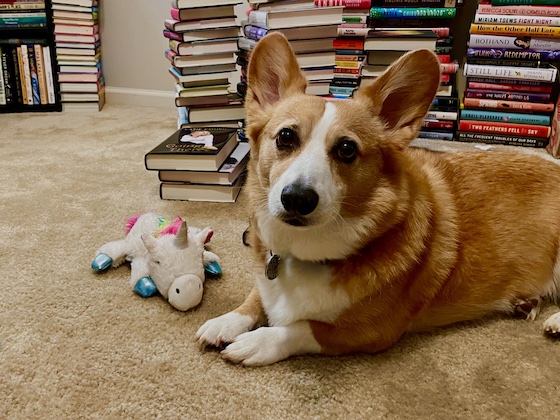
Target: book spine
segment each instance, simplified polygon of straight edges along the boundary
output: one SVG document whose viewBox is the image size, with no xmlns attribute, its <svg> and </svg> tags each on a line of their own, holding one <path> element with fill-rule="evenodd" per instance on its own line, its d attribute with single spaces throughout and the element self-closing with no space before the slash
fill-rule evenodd
<svg viewBox="0 0 560 420">
<path fill-rule="evenodd" d="M 362 62 L 365 60 L 365 56 L 356 54 L 356 55 L 336 54 L 335 57 L 335 61 L 358 62 Z"/>
<path fill-rule="evenodd" d="M 33 104 L 37 105 L 41 104 L 37 68 L 35 53 L 33 44 L 27 46 L 28 53 L 30 74 L 32 91 L 33 99 Z"/>
<path fill-rule="evenodd" d="M 473 120 L 495 122 L 500 122 L 522 124 L 528 124 L 549 126 L 551 122 L 551 116 L 530 114 L 512 113 L 466 109 L 461 111 L 460 116 L 460 120 Z"/>
<path fill-rule="evenodd" d="M 433 119 L 442 120 L 453 121 L 457 120 L 457 112 L 439 111 L 429 110 L 425 118 L 428 119 Z"/>
<path fill-rule="evenodd" d="M 39 88 L 40 98 L 40 103 L 43 105 L 48 104 L 48 97 L 46 84 L 45 63 L 44 65 L 43 51 L 42 46 L 38 44 L 34 44 L 34 49 L 36 61 L 37 72 Z"/>
<path fill-rule="evenodd" d="M 1 46 L 0 47 L 0 56 L 2 60 L 0 64 L 0 106 L 8 105 L 7 104 L 7 85 L 8 85 L 6 76 L 5 75 L 3 61 L 4 53 Z"/>
<path fill-rule="evenodd" d="M 476 34 L 471 34 L 469 38 L 469 48 L 495 48 L 516 49 L 520 49 L 524 50 L 529 49 L 539 51 L 553 51 L 560 50 L 560 40 L 556 39 L 538 38 L 529 37 L 527 40 L 522 37 Z"/>
<path fill-rule="evenodd" d="M 492 0 L 491 3 L 492 6 L 513 5 L 537 5 L 560 6 L 560 0 Z"/>
<path fill-rule="evenodd" d="M 353 16 L 343 15 L 342 19 L 344 23 L 354 23 L 358 24 L 362 23 L 367 24 L 367 16 Z"/>
<path fill-rule="evenodd" d="M 243 29 L 243 31 L 246 37 L 258 41 L 268 33 L 267 29 L 252 25 L 245 25 Z"/>
<path fill-rule="evenodd" d="M 420 8 L 388 8 L 372 7 L 370 10 L 370 17 L 375 19 L 384 18 L 400 18 L 404 19 L 411 18 L 454 18 L 456 15 L 456 8 L 426 8 L 428 7 Z"/>
<path fill-rule="evenodd" d="M 338 67 L 332 70 L 336 74 L 353 74 L 360 75 L 360 69 L 356 68 L 346 68 Z"/>
<path fill-rule="evenodd" d="M 522 112 L 534 112 L 551 113 L 554 109 L 554 104 L 552 103 L 547 104 L 526 102 L 508 101 L 491 100 L 475 98 L 464 98 L 464 104 L 465 108 L 490 108 L 500 110 L 504 110 Z"/>
<path fill-rule="evenodd" d="M 0 16 L 0 28 L 38 28 L 46 26 L 46 16 L 38 17 L 6 17 Z"/>
<path fill-rule="evenodd" d="M 1 76 L 3 79 L 3 89 L 5 97 L 5 101 L 4 104 L 10 104 L 14 103 L 14 95 L 12 83 L 12 80 L 10 76 L 10 71 L 8 62 L 9 58 L 9 47 L 5 46 L 0 48 L 0 65 L 2 74 Z"/>
<path fill-rule="evenodd" d="M 473 23 L 470 27 L 470 34 L 490 34 L 510 36 L 534 36 L 542 38 L 560 38 L 560 27 L 548 26 L 513 25 L 493 25 Z"/>
<path fill-rule="evenodd" d="M 536 81 L 553 82 L 556 80 L 557 72 L 557 68 L 528 68 L 499 66 L 490 66 L 470 64 L 466 64 L 464 67 L 464 76 L 473 76 L 494 78 L 530 80 Z"/>
<path fill-rule="evenodd" d="M 454 133 L 450 132 L 443 132 L 433 131 L 421 130 L 419 133 L 418 137 L 421 138 L 435 139 L 442 140 L 453 140 Z"/>
<path fill-rule="evenodd" d="M 478 89 L 500 91 L 530 92 L 539 93 L 545 93 L 550 94 L 553 90 L 552 86 L 526 86 L 522 85 L 502 84 L 490 83 L 472 82 L 468 82 L 467 87 L 469 89 Z"/>
<path fill-rule="evenodd" d="M 446 130 L 452 130 L 454 127 L 454 123 L 451 121 L 438 121 L 424 120 L 422 123 L 422 127 L 425 128 L 441 129 Z"/>
<path fill-rule="evenodd" d="M 175 20 L 180 21 L 180 10 L 176 8 L 171 8 L 170 11 L 171 18 Z"/>
<path fill-rule="evenodd" d="M 560 158 L 560 133 L 559 129 L 560 113 L 560 98 L 556 105 L 555 111 L 551 123 L 551 133 L 549 143 L 546 147 L 548 152 L 555 158 Z"/>
<path fill-rule="evenodd" d="M 373 0 L 372 5 L 379 7 L 394 7 L 398 8 L 409 7 L 414 7 L 418 8 L 427 7 L 435 7 L 439 8 L 456 7 L 457 5 L 456 0 Z"/>
<path fill-rule="evenodd" d="M 344 36 L 348 36 L 352 37 L 361 36 L 366 37 L 370 30 L 370 28 L 355 28 L 341 27 L 339 26 L 337 30 L 337 36 L 344 37 Z"/>
<path fill-rule="evenodd" d="M 44 64 L 47 94 L 48 104 L 56 104 L 56 96 L 55 94 L 54 83 L 53 64 L 51 59 L 50 46 L 43 46 L 43 52 Z"/>
<path fill-rule="evenodd" d="M 358 68 L 358 69 L 362 67 L 362 63 L 357 61 L 345 61 L 335 60 L 335 65 L 340 68 Z"/>
<path fill-rule="evenodd" d="M 252 25 L 261 27 L 266 28 L 268 27 L 268 12 L 266 11 L 252 10 L 249 12 L 248 19 L 248 23 Z"/>
<path fill-rule="evenodd" d="M 525 101 L 543 103 L 548 103 L 550 100 L 550 94 L 534 93 L 511 92 L 507 91 L 494 91 L 482 90 L 466 89 L 466 97 L 474 98 L 491 99 L 501 100 L 518 101 Z"/>
<path fill-rule="evenodd" d="M 500 84 L 513 85 L 517 85 L 521 87 L 528 86 L 551 87 L 553 83 L 544 82 L 529 80 L 518 80 L 506 79 L 483 77 L 467 77 L 467 83 L 474 82 L 485 83 Z"/>
<path fill-rule="evenodd" d="M 487 24 L 533 25 L 552 26 L 560 26 L 560 17 L 525 16 L 513 15 L 503 15 L 489 14 L 477 13 L 475 16 L 474 23 Z"/>
<path fill-rule="evenodd" d="M 348 38 L 346 39 L 335 39 L 333 42 L 333 49 L 337 49 L 363 50 L 364 46 L 364 39 L 352 39 Z"/>
<path fill-rule="evenodd" d="M 457 63 L 441 63 L 440 61 L 440 68 L 442 73 L 456 73 L 459 67 L 459 64 Z"/>
<path fill-rule="evenodd" d="M 536 68 L 542 68 L 542 63 L 538 61 L 503 59 L 479 58 L 467 58 L 467 63 L 472 64 L 490 66 L 506 66 L 513 67 Z"/>
<path fill-rule="evenodd" d="M 169 30 L 163 30 L 163 36 L 169 39 L 175 39 L 173 40 L 183 41 L 183 35 L 179 33 L 174 32 Z"/>
<path fill-rule="evenodd" d="M 331 85 L 329 89 L 330 93 L 334 94 L 343 95 L 351 95 L 355 89 L 355 87 L 353 87 L 335 86 Z"/>
<path fill-rule="evenodd" d="M 507 135 L 524 136 L 546 138 L 550 135 L 550 126 L 544 126 L 525 124 L 495 122 L 468 120 L 460 120 L 458 128 L 460 131 L 464 131 L 488 133 L 502 134 Z"/>
<path fill-rule="evenodd" d="M 467 48 L 467 58 L 479 58 L 502 59 L 527 60 L 528 61 L 555 61 L 560 60 L 560 51 L 553 51 L 551 50 L 547 51 L 525 50 L 514 50 L 502 48 Z"/>
<path fill-rule="evenodd" d="M 443 64 L 450 63 L 451 61 L 451 55 L 447 54 L 438 54 L 437 57 L 438 61 Z"/>
<path fill-rule="evenodd" d="M 459 103 L 458 102 L 458 98 L 449 97 L 439 98 L 441 97 L 436 97 L 432 103 L 432 107 L 458 107 Z"/>
<path fill-rule="evenodd" d="M 512 136 L 497 134 L 473 133 L 458 131 L 456 134 L 456 140 L 464 142 L 471 142 L 517 146 L 522 146 L 540 148 L 545 147 L 548 142 L 546 139 L 540 138 L 535 138 Z"/>
<path fill-rule="evenodd" d="M 33 95 L 31 81 L 29 59 L 27 48 L 26 44 L 22 44 L 18 49 L 18 54 L 21 54 L 22 70 L 23 79 L 25 84 L 26 100 L 27 105 L 33 105 Z"/>
<path fill-rule="evenodd" d="M 540 16 L 551 16 L 556 17 L 560 16 L 560 9 L 553 6 L 525 6 L 521 5 L 509 6 L 495 6 L 488 4 L 479 4 L 477 11 L 477 13 L 483 14 L 506 15 Z"/>
<path fill-rule="evenodd" d="M 35 10 L 42 11 L 44 8 L 44 4 L 38 3 L 30 3 L 26 2 L 22 3 L 12 2 L 8 2 L 6 3 L 0 3 L 0 11 L 15 11 L 22 12 L 26 10 Z"/>
<path fill-rule="evenodd" d="M 372 0 L 315 0 L 314 3 L 316 7 L 331 7 L 342 6 L 349 9 L 366 9 L 370 8 L 372 4 Z"/>
<path fill-rule="evenodd" d="M 25 102 L 23 97 L 21 77 L 19 60 L 18 59 L 18 52 L 15 46 L 12 50 L 11 70 L 13 75 L 13 86 L 15 91 L 14 94 L 15 95 L 14 100 L 17 104 L 24 104 Z"/>
</svg>

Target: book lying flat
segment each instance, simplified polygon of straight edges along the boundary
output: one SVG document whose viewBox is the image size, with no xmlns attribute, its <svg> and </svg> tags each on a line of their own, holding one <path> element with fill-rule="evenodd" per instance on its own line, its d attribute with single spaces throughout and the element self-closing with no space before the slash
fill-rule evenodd
<svg viewBox="0 0 560 420">
<path fill-rule="evenodd" d="M 327 7 L 321 8 L 311 5 L 310 7 L 300 8 L 281 8 L 265 10 L 251 10 L 248 15 L 248 23 L 258 27 L 271 29 L 309 26 L 342 24 L 342 13 L 343 7 Z"/>
<path fill-rule="evenodd" d="M 204 201 L 209 202 L 235 202 L 241 190 L 241 188 L 245 180 L 245 176 L 240 176 L 233 185 L 212 185 L 200 184 L 178 183 L 160 183 L 160 198 L 166 200 Z"/>
<path fill-rule="evenodd" d="M 159 180 L 163 182 L 177 182 L 197 184 L 233 185 L 239 176 L 246 168 L 249 157 L 249 152 L 250 148 L 248 142 L 239 142 L 235 149 L 225 161 L 218 171 L 170 171 L 172 170 L 159 171 Z"/>
<path fill-rule="evenodd" d="M 406 31 L 371 31 L 369 35 L 365 38 L 364 46 L 364 50 L 368 51 L 372 50 L 383 51 L 410 51 L 416 49 L 429 49 L 433 51 L 436 49 L 436 43 L 438 36 L 429 30 L 408 30 Z"/>
<path fill-rule="evenodd" d="M 207 122 L 220 121 L 245 120 L 245 113 L 244 104 L 241 102 L 231 102 L 227 105 L 223 106 L 207 106 L 193 107 L 188 110 L 188 116 L 190 123 L 198 123 L 203 124 Z"/>
<path fill-rule="evenodd" d="M 149 170 L 184 170 L 217 171 L 236 146 L 238 142 L 237 129 L 224 127 L 198 127 L 196 128 L 183 128 L 178 130 L 160 144 L 145 155 L 145 167 Z"/>
</svg>

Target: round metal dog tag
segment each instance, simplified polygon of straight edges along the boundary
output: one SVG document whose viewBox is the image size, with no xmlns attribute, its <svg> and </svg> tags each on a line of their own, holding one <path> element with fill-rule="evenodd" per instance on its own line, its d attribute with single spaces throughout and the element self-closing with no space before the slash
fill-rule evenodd
<svg viewBox="0 0 560 420">
<path fill-rule="evenodd" d="M 271 254 L 267 261 L 265 272 L 266 276 L 269 280 L 273 280 L 278 277 L 279 265 L 280 257 L 275 254 Z"/>
</svg>

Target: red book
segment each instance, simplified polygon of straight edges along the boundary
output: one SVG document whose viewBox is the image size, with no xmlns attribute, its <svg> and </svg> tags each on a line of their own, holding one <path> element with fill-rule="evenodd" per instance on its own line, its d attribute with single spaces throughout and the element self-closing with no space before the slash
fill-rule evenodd
<svg viewBox="0 0 560 420">
<path fill-rule="evenodd" d="M 357 38 L 346 38 L 344 39 L 335 39 L 333 42 L 333 48 L 336 49 L 344 49 L 359 50 L 363 50 L 364 46 L 364 40 L 362 37 L 361 39 Z"/>
<path fill-rule="evenodd" d="M 527 92 L 544 93 L 552 93 L 552 86 L 531 86 L 523 85 L 501 84 L 490 83 L 476 82 L 468 82 L 468 89 L 483 89 L 488 90 L 511 91 Z"/>
<path fill-rule="evenodd" d="M 450 54 L 437 54 L 438 61 L 443 64 L 445 63 L 449 63 L 451 62 L 451 58 Z"/>
<path fill-rule="evenodd" d="M 449 130 L 453 129 L 454 122 L 452 121 L 436 121 L 424 120 L 422 124 L 423 129 L 424 128 L 445 129 L 449 129 Z"/>
<path fill-rule="evenodd" d="M 554 110 L 554 103 L 540 104 L 542 103 L 521 102 L 513 101 L 493 100 L 473 98 L 464 98 L 464 104 L 465 108 L 491 108 L 499 110 L 509 110 L 515 112 L 539 112 L 551 114 Z"/>
<path fill-rule="evenodd" d="M 343 6 L 348 9 L 369 9 L 371 6 L 371 0 L 315 0 L 314 2 L 315 6 L 320 7 L 330 7 Z"/>
<path fill-rule="evenodd" d="M 467 120 L 461 120 L 458 127 L 460 131 L 501 134 L 508 135 L 523 136 L 543 138 L 548 138 L 550 134 L 551 128 L 548 126 L 544 126 L 525 124 L 503 123 Z"/>
</svg>

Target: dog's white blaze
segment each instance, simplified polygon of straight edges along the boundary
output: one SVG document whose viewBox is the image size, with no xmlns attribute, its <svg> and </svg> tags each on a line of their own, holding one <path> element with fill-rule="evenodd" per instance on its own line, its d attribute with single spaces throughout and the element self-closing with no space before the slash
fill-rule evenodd
<svg viewBox="0 0 560 420">
<path fill-rule="evenodd" d="M 281 259 L 278 278 L 269 280 L 263 276 L 257 277 L 257 285 L 262 302 L 269 321 L 269 326 L 285 326 L 300 320 L 315 320 L 325 322 L 333 322 L 346 309 L 350 306 L 350 299 L 344 288 L 331 286 L 332 276 L 331 270 L 327 265 L 301 260 L 289 256 Z"/>
</svg>

